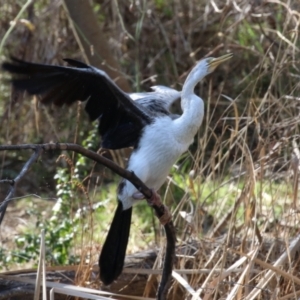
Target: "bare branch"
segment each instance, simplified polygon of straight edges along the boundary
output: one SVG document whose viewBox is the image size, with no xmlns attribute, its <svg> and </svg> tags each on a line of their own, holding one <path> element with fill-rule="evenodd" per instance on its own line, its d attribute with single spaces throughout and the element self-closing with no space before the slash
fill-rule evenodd
<svg viewBox="0 0 300 300">
<path fill-rule="evenodd" d="M 8 202 L 10 202 L 14 195 L 16 187 L 19 182 L 24 176 L 27 172 L 32 164 L 36 161 L 42 152 L 42 148 L 38 146 L 34 149 L 34 153 L 33 153 L 30 158 L 25 164 L 21 171 L 18 175 L 14 180 L 12 180 L 10 189 L 7 196 L 1 204 L 0 207 L 0 225 L 3 219 L 7 208 Z M 6 182 L 9 180 L 2 180 Z"/>
<path fill-rule="evenodd" d="M 163 300 L 167 299 L 167 295 L 170 285 L 172 276 L 172 272 L 175 261 L 175 254 L 176 238 L 176 234 L 174 225 L 172 221 L 172 220 L 167 223 L 166 223 L 164 227 L 166 234 L 167 243 L 166 248 L 166 252 L 164 260 L 162 275 L 162 278 L 158 288 L 157 295 L 157 299 L 159 300 Z"/>
<path fill-rule="evenodd" d="M 2 179 L 1 181 L 0 179 L 0 184 L 3 183 L 7 183 L 11 185 L 15 184 L 14 183 L 14 180 L 8 179 Z"/>
<path fill-rule="evenodd" d="M 44 151 L 51 150 L 70 150 L 80 154 L 97 162 L 107 167 L 117 174 L 131 182 L 147 199 L 151 198 L 152 192 L 134 173 L 124 169 L 120 167 L 110 160 L 100 155 L 93 151 L 86 149 L 80 145 L 68 143 L 49 143 L 45 144 L 32 144 L 10 145 L 4 145 L 0 146 L 0 151 L 7 150 L 23 150 L 30 149 L 35 150 L 36 148 L 40 148 Z"/>
</svg>

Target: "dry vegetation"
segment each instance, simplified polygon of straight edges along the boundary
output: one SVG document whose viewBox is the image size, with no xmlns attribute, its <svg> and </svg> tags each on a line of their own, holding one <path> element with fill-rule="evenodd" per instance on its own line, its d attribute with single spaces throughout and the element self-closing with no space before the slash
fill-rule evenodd
<svg viewBox="0 0 300 300">
<path fill-rule="evenodd" d="M 170 299 L 270 299 L 298 299 L 300 295 L 298 181 L 300 153 L 299 149 L 300 69 L 300 1 L 246 0 L 208 0 L 99 1 L 93 0 L 94 10 L 123 73 L 129 81 L 133 91 L 148 90 L 151 85 L 160 84 L 180 88 L 188 72 L 195 62 L 205 56 L 219 56 L 228 52 L 234 52 L 234 59 L 223 65 L 197 87 L 196 92 L 206 101 L 206 119 L 190 152 L 180 160 L 173 170 L 164 195 L 174 214 L 174 222 L 178 229 L 178 260 L 175 268 L 179 270 L 170 291 Z M 10 96 L 9 86 L 4 84 L 6 74 L 0 74 L 1 83 L 0 90 L 0 143 L 18 143 L 60 141 L 80 142 L 91 127 L 78 112 L 76 107 L 60 110 L 37 110 L 31 101 L 23 101 L 21 95 L 14 93 Z M 60 1 L 40 1 L 26 10 L 23 17 L 36 26 L 33 31 L 26 22 L 19 21 L 5 42 L 4 49 L 0 49 L 1 61 L 10 54 L 29 60 L 56 64 L 61 63 L 63 57 L 82 59 L 82 55 L 76 42 L 66 14 Z M 54 195 L 54 183 L 52 177 L 55 171 L 55 157 L 46 157 L 44 162 L 20 187 L 19 195 L 34 192 Z M 9 1 L 1 0 L 0 37 L 5 36 L 11 22 L 21 9 L 21 0 L 13 4 Z M 1 156 L 1 178 L 13 176 L 19 169 L 27 154 L 7 154 Z M 97 175 L 110 178 L 101 181 L 102 189 L 108 187 L 111 177 L 101 169 Z M 144 296 L 154 295 L 151 277 L 144 288 Z M 96 191 L 96 186 L 84 183 L 93 195 Z M 122 154 L 112 155 L 118 162 L 122 161 Z M 1 185 L 0 194 L 5 194 L 5 188 Z M 98 253 L 97 248 L 93 253 L 96 261 Z M 153 266 L 160 268 L 159 259 Z M 44 180 L 39 172 L 49 179 Z M 184 274 L 193 269 L 193 274 Z M 137 236 L 132 232 L 132 240 Z M 77 197 L 83 196 L 78 192 Z"/>
</svg>

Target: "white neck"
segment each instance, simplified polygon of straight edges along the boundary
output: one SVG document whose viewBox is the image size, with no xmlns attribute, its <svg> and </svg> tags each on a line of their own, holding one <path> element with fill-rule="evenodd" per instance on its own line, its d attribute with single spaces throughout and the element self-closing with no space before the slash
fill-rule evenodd
<svg viewBox="0 0 300 300">
<path fill-rule="evenodd" d="M 194 70 L 191 71 L 185 82 L 182 90 L 181 99 L 181 105 L 183 112 L 182 116 L 173 122 L 176 127 L 176 134 L 181 141 L 188 144 L 192 143 L 193 139 L 199 128 L 203 120 L 204 114 L 204 104 L 202 99 L 194 94 L 194 89 L 196 84 L 204 77 L 199 75 L 195 78 Z"/>
</svg>

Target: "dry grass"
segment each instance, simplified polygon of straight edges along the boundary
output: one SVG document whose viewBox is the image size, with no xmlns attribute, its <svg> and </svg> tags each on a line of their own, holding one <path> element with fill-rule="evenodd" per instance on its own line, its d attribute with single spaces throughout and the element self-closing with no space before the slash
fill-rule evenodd
<svg viewBox="0 0 300 300">
<path fill-rule="evenodd" d="M 300 52 L 299 30 L 300 26 L 300 1 L 253 1 L 243 0 L 213 1 L 137 1 L 130 5 L 115 1 L 93 1 L 102 5 L 97 12 L 124 72 L 134 88 L 144 90 L 155 84 L 163 84 L 180 88 L 189 70 L 197 60 L 205 56 L 217 56 L 229 52 L 234 52 L 234 59 L 221 67 L 196 88 L 196 93 L 205 99 L 206 107 L 205 121 L 189 154 L 180 160 L 166 187 L 165 199 L 174 212 L 174 220 L 178 230 L 178 242 L 180 255 L 176 267 L 178 271 L 170 291 L 170 299 L 296 299 L 300 293 L 299 268 L 299 212 L 298 207 L 299 149 Z M 62 57 L 70 56 L 76 58 L 81 56 L 63 10 L 58 1 L 53 1 L 48 6 L 40 1 L 40 8 L 28 11 L 37 26 L 33 33 L 21 22 L 7 39 L 4 53 L 12 53 L 30 60 L 57 64 Z M 0 134 L 2 143 L 23 143 L 36 140 L 81 141 L 81 136 L 74 137 L 76 130 L 74 124 L 76 109 L 60 112 L 37 111 L 29 102 L 21 102 L 19 96 L 8 101 L 8 89 L 3 85 L 1 89 L 1 107 Z M 3 36 L 20 7 L 2 0 L 0 35 Z M 2 159 L 4 171 L 15 169 L 16 159 L 9 156 Z M 152 294 L 150 279 L 143 295 Z M 173 190 L 182 190 L 180 200 Z M 79 126 L 85 126 L 85 121 L 78 117 Z M 154 267 L 161 267 L 159 259 Z M 182 274 L 189 271 L 193 270 L 194 274 Z M 95 258 L 99 249 L 94 249 Z"/>
</svg>

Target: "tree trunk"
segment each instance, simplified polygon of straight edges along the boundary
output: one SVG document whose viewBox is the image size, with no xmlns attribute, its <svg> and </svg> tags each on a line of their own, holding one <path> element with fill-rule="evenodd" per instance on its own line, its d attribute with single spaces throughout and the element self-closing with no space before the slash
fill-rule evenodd
<svg viewBox="0 0 300 300">
<path fill-rule="evenodd" d="M 113 56 L 108 44 L 108 39 L 101 29 L 98 23 L 89 1 L 84 1 L 64 0 L 64 6 L 68 14 L 75 36 L 85 58 L 86 62 L 105 71 L 117 84 L 121 89 L 127 92 L 131 90 L 127 81 L 118 70 L 121 68 Z"/>
</svg>

